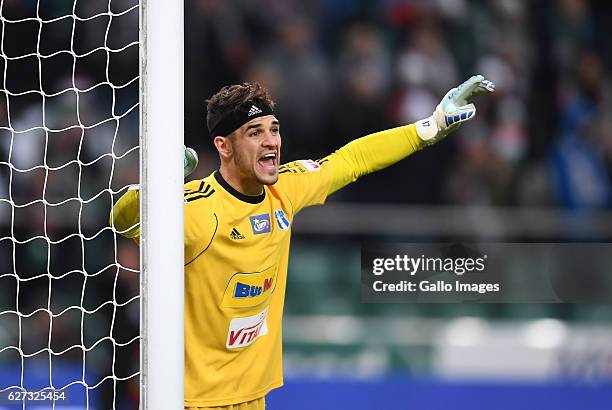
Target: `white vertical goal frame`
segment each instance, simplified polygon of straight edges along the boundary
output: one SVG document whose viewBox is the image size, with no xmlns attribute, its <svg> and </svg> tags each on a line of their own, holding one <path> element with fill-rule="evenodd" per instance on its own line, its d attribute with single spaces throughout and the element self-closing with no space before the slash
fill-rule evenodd
<svg viewBox="0 0 612 410">
<path fill-rule="evenodd" d="M 141 410 L 182 409 L 184 401 L 184 286 L 183 211 L 183 106 L 184 78 L 183 67 L 183 2 L 168 2 L 160 0 L 141 0 L 141 58 L 141 307 Z"/>
</svg>

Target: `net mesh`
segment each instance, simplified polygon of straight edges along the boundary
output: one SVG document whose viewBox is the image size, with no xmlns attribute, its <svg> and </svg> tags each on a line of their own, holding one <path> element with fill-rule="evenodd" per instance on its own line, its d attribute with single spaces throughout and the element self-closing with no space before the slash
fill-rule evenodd
<svg viewBox="0 0 612 410">
<path fill-rule="evenodd" d="M 56 403 L 46 402 L 50 407 L 60 403 L 69 404 L 74 408 L 137 408 L 139 399 L 139 263 L 137 246 L 117 239 L 117 232 L 108 224 L 108 216 L 114 200 L 138 179 L 139 75 L 139 2 L 135 0 L 58 0 L 18 1 L 0 0 L 0 70 L 3 76 L 0 99 L 0 407 L 7 402 L 9 392 L 32 392 L 51 389 L 63 392 Z M 40 405 L 32 401 L 18 402 L 19 408 Z"/>
</svg>

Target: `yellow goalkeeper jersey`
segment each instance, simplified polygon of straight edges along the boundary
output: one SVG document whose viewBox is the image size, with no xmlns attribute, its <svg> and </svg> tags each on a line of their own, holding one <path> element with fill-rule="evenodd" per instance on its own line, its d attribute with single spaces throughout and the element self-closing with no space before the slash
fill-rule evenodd
<svg viewBox="0 0 612 410">
<path fill-rule="evenodd" d="M 265 187 L 262 194 L 254 197 L 241 194 L 226 182 L 218 171 L 203 179 L 186 183 L 184 193 L 185 267 L 185 407 L 221 406 L 249 401 L 263 396 L 283 384 L 282 365 L 282 319 L 291 229 L 296 214 L 305 207 L 323 203 L 327 196 L 361 176 L 395 163 L 423 146 L 414 126 L 410 125 L 376 133 L 353 141 L 322 160 L 300 160 L 280 166 L 278 183 Z M 113 207 L 114 227 L 126 236 L 135 238 L 139 235 L 137 195 L 131 190 Z"/>
<path fill-rule="evenodd" d="M 294 215 L 305 206 L 322 203 L 329 189 L 330 176 L 328 172 L 321 172 L 322 167 L 315 161 L 298 161 L 281 167 L 279 181 L 274 185 L 265 187 L 262 196 L 248 197 L 236 191 L 224 181 L 218 171 L 203 180 L 186 183 L 185 198 L 185 378 L 185 406 L 214 406 L 247 401 L 263 396 L 270 390 L 282 385 L 281 342 L 281 323 L 287 271 L 291 225 Z"/>
</svg>

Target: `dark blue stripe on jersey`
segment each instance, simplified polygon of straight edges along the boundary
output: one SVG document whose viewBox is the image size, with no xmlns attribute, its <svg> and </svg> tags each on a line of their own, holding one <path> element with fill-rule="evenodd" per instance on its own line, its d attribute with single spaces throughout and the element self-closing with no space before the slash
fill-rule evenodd
<svg viewBox="0 0 612 410">
<path fill-rule="evenodd" d="M 203 180 L 199 187 L 197 191 L 188 190 L 184 193 L 184 197 L 187 197 L 191 195 L 200 194 L 210 194 L 203 197 L 207 197 L 214 193 L 214 189 L 211 193 L 210 191 L 213 187 L 209 184 L 205 184 Z M 198 196 L 199 199 L 203 196 Z M 192 199 L 188 199 L 188 201 L 190 200 Z"/>
<path fill-rule="evenodd" d="M 188 195 L 194 193 L 201 192 L 201 191 L 204 186 L 205 182 L 202 180 L 197 190 L 186 190 L 184 193 L 184 195 Z"/>
<path fill-rule="evenodd" d="M 211 195 L 215 193 L 215 191 L 214 189 L 208 193 L 197 195 L 187 198 L 186 199 L 187 202 L 190 202 L 198 199 L 210 197 Z"/>
</svg>

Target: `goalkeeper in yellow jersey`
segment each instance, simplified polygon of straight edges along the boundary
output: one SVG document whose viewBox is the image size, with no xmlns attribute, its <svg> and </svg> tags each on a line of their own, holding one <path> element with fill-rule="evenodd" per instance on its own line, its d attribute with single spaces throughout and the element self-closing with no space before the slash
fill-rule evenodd
<svg viewBox="0 0 612 410">
<path fill-rule="evenodd" d="M 480 76 L 474 76 L 464 83 L 448 92 L 430 117 L 412 124 L 376 133 L 353 141 L 321 160 L 304 159 L 281 165 L 281 125 L 274 113 L 274 104 L 268 92 L 260 85 L 247 83 L 223 88 L 207 102 L 207 126 L 220 157 L 221 167 L 207 178 L 186 183 L 184 189 L 185 313 L 185 408 L 223 407 L 229 409 L 264 409 L 266 393 L 283 384 L 281 328 L 292 222 L 301 209 L 313 205 L 323 204 L 328 196 L 364 175 L 382 169 L 439 140 L 475 115 L 476 110 L 471 101 L 477 95 L 494 91 L 494 85 Z M 118 231 L 130 238 L 138 238 L 138 190 L 130 190 L 114 206 L 111 220 Z"/>
</svg>

